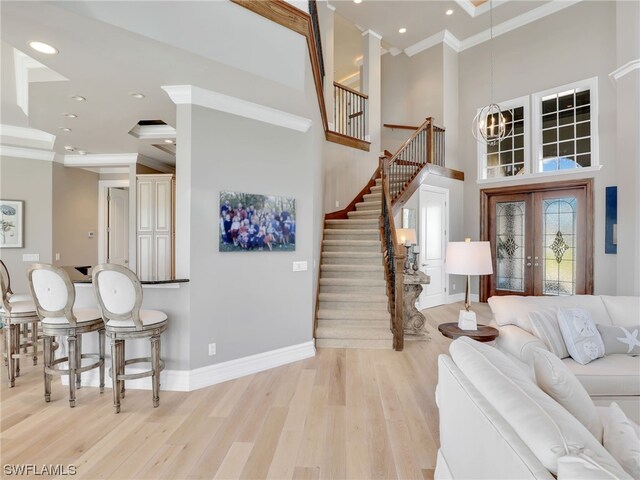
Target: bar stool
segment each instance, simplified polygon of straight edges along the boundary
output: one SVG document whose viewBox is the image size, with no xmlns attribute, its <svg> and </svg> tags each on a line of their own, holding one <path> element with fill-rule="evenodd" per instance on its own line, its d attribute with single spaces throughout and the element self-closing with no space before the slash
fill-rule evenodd
<svg viewBox="0 0 640 480">
<path fill-rule="evenodd" d="M 44 364 L 45 402 L 51 402 L 51 380 L 53 374 L 69 375 L 69 399 L 70 407 L 75 407 L 76 389 L 81 388 L 81 374 L 95 368 L 99 368 L 100 382 L 100 393 L 104 393 L 105 328 L 99 312 L 96 308 L 74 308 L 75 298 L 75 290 L 66 271 L 48 264 L 32 264 L 27 271 L 29 284 L 35 303 L 37 313 L 41 320 L 44 342 Z M 82 353 L 82 334 L 98 331 L 99 354 Z M 67 336 L 68 348 L 68 357 L 53 359 L 53 338 L 62 335 Z M 92 364 L 82 366 L 82 358 L 95 359 Z M 68 362 L 68 368 L 64 369 L 59 364 Z"/>
<path fill-rule="evenodd" d="M 10 388 L 15 386 L 15 378 L 20 375 L 20 357 L 24 355 L 20 353 L 20 349 L 25 344 L 21 344 L 21 327 L 25 324 L 33 324 L 32 330 L 37 336 L 37 325 L 39 320 L 34 302 L 25 300 L 21 301 L 10 301 L 9 292 L 5 280 L 4 275 L 0 275 L 0 292 L 2 295 L 2 303 L 0 307 L 0 319 L 3 324 L 3 329 L 5 340 L 5 356 L 8 372 L 8 380 Z M 35 337 L 33 341 L 34 349 L 33 355 L 35 365 L 37 357 L 37 340 Z"/>
<path fill-rule="evenodd" d="M 166 367 L 160 357 L 161 343 L 161 333 L 167 329 L 167 315 L 162 312 L 154 310 L 140 310 L 143 294 L 139 279 L 132 271 L 122 266 L 113 264 L 102 264 L 93 268 L 93 283 L 100 311 L 105 322 L 107 336 L 111 339 L 112 366 L 109 372 L 113 383 L 114 405 L 115 414 L 120 412 L 120 399 L 125 395 L 125 381 L 152 376 L 153 404 L 154 408 L 159 406 L 160 372 Z M 125 339 L 149 338 L 151 345 L 151 357 L 125 359 Z M 151 370 L 138 373 L 125 374 L 125 366 L 137 363 L 151 363 Z"/>
<path fill-rule="evenodd" d="M 37 329 L 38 321 L 33 322 L 23 322 L 17 330 L 21 333 L 19 351 L 21 348 L 25 355 L 31 345 L 33 351 L 33 366 L 37 365 L 37 342 L 39 338 Z M 15 294 L 11 288 L 11 281 L 9 272 L 4 262 L 0 259 L 0 273 L 5 283 L 9 303 L 24 302 L 33 302 L 31 295 L 27 293 L 23 294 Z M 19 376 L 19 360 L 18 358 L 17 371 L 17 376 Z M 7 362 L 7 358 L 5 355 L 5 365 Z"/>
</svg>

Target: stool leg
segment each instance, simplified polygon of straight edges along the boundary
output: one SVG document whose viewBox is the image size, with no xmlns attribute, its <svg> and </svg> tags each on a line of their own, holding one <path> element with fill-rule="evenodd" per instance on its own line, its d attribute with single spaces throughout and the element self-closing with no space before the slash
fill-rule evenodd
<svg viewBox="0 0 640 480">
<path fill-rule="evenodd" d="M 102 362 L 99 368 L 100 380 L 100 394 L 104 393 L 105 379 L 105 329 L 101 329 L 98 333 L 99 333 L 99 357 L 101 362 Z"/>
<path fill-rule="evenodd" d="M 20 349 L 21 341 L 21 325 L 16 325 L 13 332 L 12 337 L 13 343 L 14 365 L 15 371 L 14 378 L 20 377 L 20 356 L 19 356 L 21 348 Z"/>
<path fill-rule="evenodd" d="M 31 333 L 33 357 L 33 365 L 36 366 L 38 361 L 38 323 L 39 322 L 35 321 L 31 323 L 32 332 Z"/>
<path fill-rule="evenodd" d="M 76 335 L 68 335 L 68 364 L 69 386 L 69 396 L 70 407 L 75 407 L 76 393 L 76 382 L 77 354 Z"/>
<path fill-rule="evenodd" d="M 82 367 L 82 335 L 78 335 L 76 341 L 76 355 L 77 367 L 80 368 Z M 76 372 L 76 389 L 81 389 L 81 372 Z"/>
<path fill-rule="evenodd" d="M 120 347 L 120 371 L 119 373 L 123 375 L 125 374 L 125 340 L 121 340 Z M 121 388 L 120 392 L 121 398 L 125 398 L 125 380 L 123 379 L 120 384 Z"/>
<path fill-rule="evenodd" d="M 15 385 L 14 354 L 15 343 L 14 338 L 15 334 L 16 326 L 10 324 L 6 324 L 4 328 L 6 330 L 5 334 L 6 354 L 8 378 L 9 387 L 14 387 Z"/>
<path fill-rule="evenodd" d="M 154 409 L 159 406 L 159 398 L 160 376 L 160 335 L 153 335 L 150 339 L 151 345 L 151 349 L 152 371 L 153 371 L 152 378 L 153 402 Z"/>
<path fill-rule="evenodd" d="M 111 353 L 112 363 L 111 368 L 112 386 L 114 402 L 114 409 L 116 414 L 120 412 L 120 388 L 118 380 L 119 364 L 119 341 L 112 337 L 111 340 Z"/>
<path fill-rule="evenodd" d="M 24 341 L 25 345 L 28 341 L 29 339 L 29 324 L 25 323 L 26 324 L 22 324 L 22 336 L 24 337 L 25 343 Z M 23 352 L 21 352 L 25 354 L 28 353 L 28 349 L 27 344 L 23 348 Z M 16 353 L 20 352 L 19 348 Z"/>
<path fill-rule="evenodd" d="M 51 382 L 52 374 L 47 373 L 47 369 L 51 367 L 52 359 L 52 337 L 46 336 L 43 339 L 43 357 L 44 366 L 43 370 L 44 372 L 45 402 L 50 402 L 51 398 Z"/>
</svg>

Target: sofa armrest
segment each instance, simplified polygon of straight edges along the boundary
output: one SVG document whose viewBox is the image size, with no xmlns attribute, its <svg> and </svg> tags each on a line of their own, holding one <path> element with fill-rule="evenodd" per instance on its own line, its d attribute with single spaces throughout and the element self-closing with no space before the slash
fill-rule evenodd
<svg viewBox="0 0 640 480">
<path fill-rule="evenodd" d="M 541 339 L 514 325 L 506 325 L 499 328 L 499 335 L 496 340 L 496 347 L 504 352 L 528 365 L 531 365 L 532 357 L 534 348 L 541 348 L 545 350 L 549 350 Z"/>
</svg>

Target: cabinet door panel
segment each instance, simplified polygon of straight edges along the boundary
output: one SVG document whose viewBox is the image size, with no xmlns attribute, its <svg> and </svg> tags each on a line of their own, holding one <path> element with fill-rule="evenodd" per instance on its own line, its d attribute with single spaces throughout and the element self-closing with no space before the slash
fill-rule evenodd
<svg viewBox="0 0 640 480">
<path fill-rule="evenodd" d="M 155 253 L 156 275 L 156 280 L 166 280 L 171 278 L 172 273 L 171 244 L 171 235 L 156 235 L 155 237 Z"/>
<path fill-rule="evenodd" d="M 156 180 L 155 197 L 155 226 L 156 232 L 169 233 L 171 228 L 172 198 L 172 189 L 170 180 Z"/>
<path fill-rule="evenodd" d="M 138 239 L 137 274 L 140 280 L 154 280 L 154 254 L 153 235 L 148 235 L 138 235 Z"/>
<path fill-rule="evenodd" d="M 138 206 L 137 212 L 138 222 L 138 232 L 143 233 L 149 233 L 153 231 L 154 207 L 154 197 L 153 193 L 154 187 L 154 182 L 151 180 L 138 180 L 137 204 Z"/>
</svg>

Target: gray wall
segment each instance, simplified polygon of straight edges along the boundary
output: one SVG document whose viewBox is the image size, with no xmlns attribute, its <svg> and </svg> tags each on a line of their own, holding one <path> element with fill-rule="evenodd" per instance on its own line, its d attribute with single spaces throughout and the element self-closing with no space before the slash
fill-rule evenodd
<svg viewBox="0 0 640 480">
<path fill-rule="evenodd" d="M 22 158 L 0 157 L 0 199 L 24 200 L 24 229 L 23 234 L 24 248 L 6 248 L 0 249 L 0 257 L 5 263 L 10 273 L 12 290 L 17 293 L 23 293 L 27 292 L 26 270 L 27 264 L 22 261 L 22 254 L 39 254 L 41 262 L 51 263 L 52 256 L 52 163 L 47 161 L 34 160 Z"/>
<path fill-rule="evenodd" d="M 53 206 L 53 222 L 52 251 L 55 265 L 96 265 L 98 254 L 98 174 L 81 169 L 65 167 L 58 163 L 53 163 L 53 186 L 52 190 Z M 88 238 L 88 231 L 94 231 L 94 238 Z M 56 253 L 60 253 L 60 261 L 55 260 Z"/>
<path fill-rule="evenodd" d="M 495 68 L 494 100 L 503 101 L 596 76 L 598 77 L 599 123 L 599 142 L 601 171 L 588 175 L 595 179 L 594 201 L 595 205 L 595 234 L 594 277 L 596 294 L 616 294 L 616 256 L 604 254 L 604 188 L 617 183 L 616 132 L 616 99 L 614 86 L 607 75 L 615 69 L 616 33 L 616 3 L 597 1 L 580 3 L 494 39 Z M 489 102 L 489 72 L 487 66 L 491 45 L 486 42 L 459 54 L 460 156 L 464 163 L 465 181 L 464 235 L 479 238 L 479 192 L 482 187 L 496 186 L 496 184 L 477 185 L 477 144 L 470 132 L 470 126 L 478 108 Z M 574 174 L 516 181 L 508 184 L 527 183 L 575 178 Z M 477 293 L 477 278 L 473 288 Z"/>
</svg>

